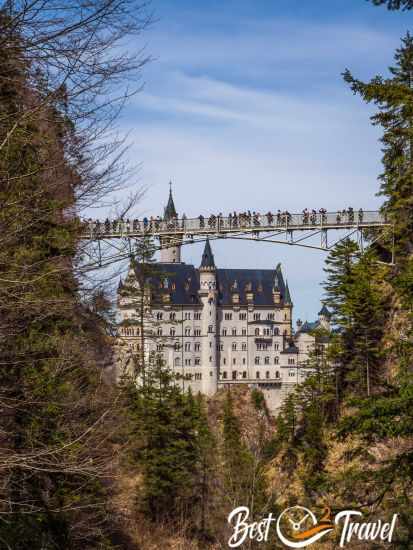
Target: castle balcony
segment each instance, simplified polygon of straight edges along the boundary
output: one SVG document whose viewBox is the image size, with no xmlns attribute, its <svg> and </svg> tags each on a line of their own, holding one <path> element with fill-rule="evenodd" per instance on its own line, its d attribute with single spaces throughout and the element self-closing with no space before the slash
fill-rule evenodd
<svg viewBox="0 0 413 550">
<path fill-rule="evenodd" d="M 273 342 L 273 337 L 271 336 L 258 336 L 254 338 L 255 342 L 255 343 L 266 344 L 272 344 Z"/>
</svg>

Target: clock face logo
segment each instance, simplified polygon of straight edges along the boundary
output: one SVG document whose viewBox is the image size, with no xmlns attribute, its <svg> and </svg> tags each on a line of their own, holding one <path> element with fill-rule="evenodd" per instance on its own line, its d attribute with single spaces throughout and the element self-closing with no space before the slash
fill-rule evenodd
<svg viewBox="0 0 413 550">
<path fill-rule="evenodd" d="M 304 548 L 312 544 L 326 535 L 326 534 L 334 529 L 334 525 L 331 520 L 331 513 L 329 507 L 324 510 L 322 518 L 318 521 L 314 513 L 310 510 L 302 506 L 296 506 L 290 507 L 283 511 L 278 518 L 276 526 L 277 534 L 281 542 L 290 548 Z"/>
</svg>

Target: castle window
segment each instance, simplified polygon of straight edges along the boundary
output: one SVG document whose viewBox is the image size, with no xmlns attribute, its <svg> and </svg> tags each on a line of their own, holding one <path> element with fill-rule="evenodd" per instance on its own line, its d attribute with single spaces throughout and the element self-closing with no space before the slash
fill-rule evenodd
<svg viewBox="0 0 413 550">
<path fill-rule="evenodd" d="M 201 330 L 199 329 L 195 329 L 194 332 L 194 336 L 200 336 L 201 334 Z"/>
<path fill-rule="evenodd" d="M 279 364 L 279 358 L 280 357 L 276 356 L 274 358 L 274 364 Z"/>
<path fill-rule="evenodd" d="M 280 373 L 281 372 L 277 371 L 275 373 L 275 378 L 279 379 L 280 377 Z"/>
<path fill-rule="evenodd" d="M 194 319 L 197 320 L 201 320 L 201 314 L 200 312 L 196 312 L 195 314 L 194 312 Z"/>
<path fill-rule="evenodd" d="M 196 357 L 194 362 L 196 366 L 197 365 L 200 365 L 200 358 L 198 357 Z"/>
<path fill-rule="evenodd" d="M 175 312 L 171 312 L 170 315 L 170 321 L 175 321 L 176 319 L 176 314 Z"/>
<path fill-rule="evenodd" d="M 295 360 L 293 357 L 288 359 L 288 363 L 289 365 L 293 365 L 295 364 Z"/>
<path fill-rule="evenodd" d="M 243 371 L 242 376 L 245 380 L 247 377 L 247 372 L 245 371 Z"/>
<path fill-rule="evenodd" d="M 237 347 L 237 346 L 236 342 L 233 342 L 232 345 L 232 350 L 235 351 L 236 351 Z"/>
<path fill-rule="evenodd" d="M 179 351 L 180 350 L 180 346 L 179 342 L 175 342 L 174 347 L 175 351 Z"/>
<path fill-rule="evenodd" d="M 225 328 L 223 328 L 222 333 L 223 336 L 227 336 L 227 329 Z"/>
<path fill-rule="evenodd" d="M 237 379 L 237 371 L 233 371 L 232 374 L 232 379 L 235 380 Z"/>
<path fill-rule="evenodd" d="M 157 344 L 156 348 L 158 352 L 159 351 L 162 351 L 163 349 L 163 344 Z"/>
<path fill-rule="evenodd" d="M 265 335 L 263 336 L 270 336 L 271 334 L 271 329 L 267 328 L 264 328 L 263 334 Z"/>
<path fill-rule="evenodd" d="M 185 314 L 184 319 L 186 320 L 190 320 L 191 318 L 191 316 L 190 312 L 185 312 Z"/>
<path fill-rule="evenodd" d="M 266 371 L 266 378 L 269 379 L 270 377 L 270 372 L 268 371 Z"/>
<path fill-rule="evenodd" d="M 279 350 L 279 345 L 280 344 L 276 343 L 274 345 L 274 350 L 277 351 Z"/>
<path fill-rule="evenodd" d="M 159 327 L 157 330 L 157 334 L 158 336 L 162 336 L 163 333 L 162 328 Z"/>
<path fill-rule="evenodd" d="M 256 356 L 254 361 L 256 365 L 259 365 L 260 363 L 260 357 L 258 356 Z"/>
<path fill-rule="evenodd" d="M 194 349 L 195 351 L 199 351 L 200 349 L 200 343 L 198 342 L 197 341 L 194 345 Z"/>
<path fill-rule="evenodd" d="M 289 376 L 291 377 L 295 376 L 295 371 L 289 371 Z"/>
<path fill-rule="evenodd" d="M 264 362 L 264 364 L 268 365 L 270 362 L 270 357 L 266 356 L 268 357 L 265 357 Z"/>
<path fill-rule="evenodd" d="M 162 320 L 163 316 L 163 313 L 162 312 L 158 312 L 156 318 L 157 316 L 157 320 Z"/>
<path fill-rule="evenodd" d="M 225 313 L 224 317 L 226 321 L 227 320 L 232 320 L 232 313 Z"/>
<path fill-rule="evenodd" d="M 237 332 L 236 328 L 232 328 L 232 335 L 235 336 L 236 336 Z"/>
<path fill-rule="evenodd" d="M 246 336 L 247 335 L 247 331 L 244 327 L 242 330 L 242 336 Z"/>
<path fill-rule="evenodd" d="M 187 358 L 189 359 L 185 359 L 185 366 L 190 366 L 191 364 L 191 359 Z"/>
<path fill-rule="evenodd" d="M 256 371 L 256 378 L 259 379 L 260 377 L 260 372 L 258 371 Z"/>
<path fill-rule="evenodd" d="M 260 334 L 260 330 L 261 329 L 257 328 L 255 330 L 255 336 L 259 336 Z"/>
<path fill-rule="evenodd" d="M 171 328 L 170 331 L 170 336 L 175 336 L 176 333 L 175 328 Z"/>
<path fill-rule="evenodd" d="M 190 351 L 191 347 L 190 343 L 185 343 L 185 351 Z"/>
<path fill-rule="evenodd" d="M 242 351 L 246 351 L 247 349 L 247 345 L 244 341 L 242 344 Z"/>
<path fill-rule="evenodd" d="M 227 372 L 225 371 L 223 371 L 222 376 L 225 380 L 227 377 Z"/>
<path fill-rule="evenodd" d="M 214 326 L 210 325 L 208 327 L 208 333 L 212 333 L 213 331 L 213 327 Z"/>
<path fill-rule="evenodd" d="M 268 313 L 267 318 L 269 320 L 274 320 L 274 313 Z"/>
<path fill-rule="evenodd" d="M 247 364 L 246 363 L 246 359 L 245 356 L 242 360 L 243 365 Z"/>
<path fill-rule="evenodd" d="M 255 321 L 256 321 L 260 320 L 261 316 L 261 314 L 259 313 L 254 313 L 254 316 L 253 317 Z"/>
<path fill-rule="evenodd" d="M 248 315 L 244 312 L 243 312 L 239 314 L 239 320 L 246 320 L 247 316 Z"/>
<path fill-rule="evenodd" d="M 279 336 L 279 329 L 278 327 L 274 327 L 273 330 L 273 334 L 277 336 L 278 334 Z"/>
<path fill-rule="evenodd" d="M 180 366 L 180 358 L 178 357 L 176 357 L 174 361 L 174 365 L 176 366 Z"/>
<path fill-rule="evenodd" d="M 186 327 L 185 330 L 185 336 L 190 336 L 191 331 L 190 327 Z"/>
</svg>

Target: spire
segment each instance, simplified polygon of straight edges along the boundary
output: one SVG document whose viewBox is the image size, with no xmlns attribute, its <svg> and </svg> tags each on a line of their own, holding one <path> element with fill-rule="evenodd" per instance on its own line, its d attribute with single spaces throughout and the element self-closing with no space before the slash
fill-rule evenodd
<svg viewBox="0 0 413 550">
<path fill-rule="evenodd" d="M 214 258 L 208 237 L 207 237 L 204 250 L 202 257 L 200 268 L 212 270 L 213 269 L 215 269 L 215 265 Z"/>
<path fill-rule="evenodd" d="M 287 280 L 286 282 L 285 293 L 284 300 L 284 304 L 287 305 L 292 305 L 292 303 L 289 289 L 288 282 Z"/>
<path fill-rule="evenodd" d="M 322 307 L 322 308 L 318 313 L 319 318 L 321 316 L 323 316 L 327 318 L 327 319 L 331 318 L 331 314 L 329 310 L 328 309 L 324 303 Z"/>
<path fill-rule="evenodd" d="M 170 180 L 169 185 L 170 185 L 169 196 L 167 206 L 165 207 L 164 214 L 164 219 L 167 221 L 177 216 L 177 214 L 174 203 L 172 193 L 172 183 Z"/>
</svg>

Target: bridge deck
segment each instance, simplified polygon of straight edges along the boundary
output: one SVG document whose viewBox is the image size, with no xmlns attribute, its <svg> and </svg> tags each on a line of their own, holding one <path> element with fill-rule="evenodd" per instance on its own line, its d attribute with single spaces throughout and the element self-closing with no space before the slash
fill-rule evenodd
<svg viewBox="0 0 413 550">
<path fill-rule="evenodd" d="M 248 217 L 241 215 L 228 217 L 214 216 L 207 218 L 188 218 L 163 221 L 159 219 L 145 220 L 106 220 L 102 222 L 98 220 L 83 220 L 84 228 L 81 235 L 83 239 L 94 240 L 102 238 L 112 239 L 127 237 L 133 237 L 140 238 L 144 236 L 162 237 L 168 235 L 185 236 L 226 234 L 267 232 L 318 231 L 332 229 L 358 229 L 380 227 L 391 225 L 380 211 L 356 211 L 352 213 L 330 212 L 305 215 L 301 213 L 274 215 L 265 214 Z"/>
</svg>

